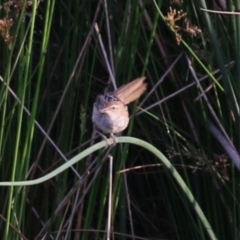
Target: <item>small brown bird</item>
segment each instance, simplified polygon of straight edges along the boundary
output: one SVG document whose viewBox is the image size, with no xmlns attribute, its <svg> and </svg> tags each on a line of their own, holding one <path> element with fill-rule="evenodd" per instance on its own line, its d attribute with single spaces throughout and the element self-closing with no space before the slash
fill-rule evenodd
<svg viewBox="0 0 240 240">
<path fill-rule="evenodd" d="M 97 129 L 105 133 L 109 133 L 113 139 L 115 143 L 117 142 L 114 134 L 122 132 L 128 125 L 129 121 L 129 114 L 127 105 L 137 99 L 146 91 L 147 87 L 147 83 L 144 82 L 147 77 L 140 77 L 125 85 L 113 92 L 109 92 L 103 95 L 98 95 L 93 107 L 92 120 Z M 102 135 L 106 141 L 106 137 L 98 131 L 101 136 Z"/>
</svg>

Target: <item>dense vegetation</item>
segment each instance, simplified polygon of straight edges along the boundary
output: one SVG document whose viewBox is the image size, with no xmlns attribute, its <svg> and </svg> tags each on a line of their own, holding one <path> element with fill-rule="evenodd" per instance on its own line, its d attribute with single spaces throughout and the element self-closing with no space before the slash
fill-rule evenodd
<svg viewBox="0 0 240 240">
<path fill-rule="evenodd" d="M 227 6 L 217 4 L 213 1 L 171 1 L 150 0 L 142 1 L 93 1 L 86 0 L 74 1 L 28 1 L 24 0 L 6 1 L 0 0 L 0 112 L 0 210 L 0 239 L 129 239 L 223 239 L 240 239 L 239 223 L 240 117 L 239 105 L 240 101 L 240 15 L 204 12 L 201 8 L 207 9 L 235 11 L 240 8 L 238 0 L 230 1 Z M 132 116 L 128 129 L 121 134 L 132 138 L 120 137 L 117 145 L 105 148 L 105 141 L 92 133 L 93 128 L 91 118 L 93 104 L 97 95 L 116 86 L 120 86 L 140 76 L 147 76 L 148 91 L 140 100 L 130 105 Z M 48 180 L 31 181 L 45 176 L 50 176 Z"/>
</svg>

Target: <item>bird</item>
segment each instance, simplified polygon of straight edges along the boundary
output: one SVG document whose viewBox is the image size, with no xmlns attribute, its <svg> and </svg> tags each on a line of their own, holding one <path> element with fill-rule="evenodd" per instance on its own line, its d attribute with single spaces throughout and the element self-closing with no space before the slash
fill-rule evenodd
<svg viewBox="0 0 240 240">
<path fill-rule="evenodd" d="M 106 134 L 110 134 L 110 136 L 113 140 L 114 144 L 118 143 L 115 135 L 121 132 L 126 129 L 129 123 L 129 117 L 128 104 L 134 101 L 140 97 L 147 89 L 146 77 L 140 77 L 136 79 L 112 92 L 108 92 L 102 95 L 98 95 L 95 102 L 93 106 L 92 121 L 98 133 L 107 141 L 107 145 L 109 145 L 107 139 L 101 132 Z"/>
</svg>

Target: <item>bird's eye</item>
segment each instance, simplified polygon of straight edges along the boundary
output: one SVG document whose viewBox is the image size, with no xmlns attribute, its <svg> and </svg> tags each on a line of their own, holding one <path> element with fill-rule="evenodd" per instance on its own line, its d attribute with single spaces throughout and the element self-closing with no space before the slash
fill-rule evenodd
<svg viewBox="0 0 240 240">
<path fill-rule="evenodd" d="M 116 109 L 113 105 L 112 108 L 112 110 L 115 110 Z"/>
</svg>

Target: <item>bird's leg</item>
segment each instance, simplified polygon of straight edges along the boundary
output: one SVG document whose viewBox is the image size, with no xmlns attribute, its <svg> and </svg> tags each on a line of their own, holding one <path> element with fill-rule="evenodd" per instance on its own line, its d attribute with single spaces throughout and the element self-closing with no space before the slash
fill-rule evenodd
<svg viewBox="0 0 240 240">
<path fill-rule="evenodd" d="M 116 137 L 112 132 L 110 135 L 110 136 L 113 140 L 113 146 L 115 146 L 118 142 L 118 141 Z"/>
<path fill-rule="evenodd" d="M 96 129 L 96 131 L 106 142 L 106 147 L 108 147 L 112 145 L 109 141 L 108 143 L 108 138 L 107 140 L 106 136 Z"/>
</svg>

